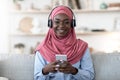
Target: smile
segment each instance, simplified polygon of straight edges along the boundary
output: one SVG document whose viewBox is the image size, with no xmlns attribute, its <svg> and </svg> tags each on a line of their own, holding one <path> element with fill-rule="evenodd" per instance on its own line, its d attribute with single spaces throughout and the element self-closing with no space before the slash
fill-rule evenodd
<svg viewBox="0 0 120 80">
<path fill-rule="evenodd" d="M 57 30 L 61 33 L 65 32 L 65 30 Z"/>
</svg>

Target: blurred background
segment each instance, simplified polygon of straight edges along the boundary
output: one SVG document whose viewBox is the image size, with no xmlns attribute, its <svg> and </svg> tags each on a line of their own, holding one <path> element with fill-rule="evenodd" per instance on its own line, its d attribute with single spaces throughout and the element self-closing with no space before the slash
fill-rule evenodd
<svg viewBox="0 0 120 80">
<path fill-rule="evenodd" d="M 80 38 L 88 42 L 91 53 L 102 52 L 109 53 L 116 52 L 120 52 L 120 4 L 120 0 L 0 0 L 0 12 L 1 10 L 0 17 L 0 53 L 19 54 L 33 54 L 33 52 L 36 46 L 44 39 L 48 29 L 47 25 L 48 19 L 49 14 L 53 7 L 57 6 L 58 5 L 64 5 L 68 6 L 73 10 L 77 24 L 75 28 L 77 36 L 77 38 Z"/>
</svg>

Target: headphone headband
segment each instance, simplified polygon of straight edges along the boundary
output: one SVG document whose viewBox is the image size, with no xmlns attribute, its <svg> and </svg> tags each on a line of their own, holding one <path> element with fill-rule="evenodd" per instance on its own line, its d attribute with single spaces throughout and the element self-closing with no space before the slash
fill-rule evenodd
<svg viewBox="0 0 120 80">
<path fill-rule="evenodd" d="M 75 27 L 76 26 L 76 22 L 74 13 L 73 12 L 69 7 L 65 6 L 63 6 L 67 8 L 71 11 L 72 15 L 72 18 L 71 27 Z M 51 29 L 53 22 L 52 24 L 52 19 L 50 19 L 50 17 L 52 13 L 54 10 L 55 9 L 58 7 L 61 7 L 59 6 L 55 6 L 57 7 L 53 8 L 48 17 L 48 27 L 50 27 Z"/>
</svg>

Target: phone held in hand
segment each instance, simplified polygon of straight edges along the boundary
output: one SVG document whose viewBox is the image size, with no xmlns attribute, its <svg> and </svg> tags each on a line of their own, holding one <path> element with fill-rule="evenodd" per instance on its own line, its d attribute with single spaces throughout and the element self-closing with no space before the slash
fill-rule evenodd
<svg viewBox="0 0 120 80">
<path fill-rule="evenodd" d="M 58 68 L 61 67 L 63 66 L 64 68 L 66 65 L 65 66 L 64 61 L 67 61 L 67 55 L 63 55 L 59 54 L 60 55 L 56 55 L 56 60 L 58 60 L 59 61 L 56 66 L 56 70 L 60 69 Z"/>
<path fill-rule="evenodd" d="M 67 61 L 67 55 L 65 55 L 57 54 L 56 56 L 56 60 L 65 61 Z"/>
</svg>

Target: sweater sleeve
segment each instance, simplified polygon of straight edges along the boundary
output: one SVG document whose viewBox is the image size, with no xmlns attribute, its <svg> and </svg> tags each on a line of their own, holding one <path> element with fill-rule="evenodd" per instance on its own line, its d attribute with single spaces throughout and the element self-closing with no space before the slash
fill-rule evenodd
<svg viewBox="0 0 120 80">
<path fill-rule="evenodd" d="M 43 75 L 42 72 L 43 67 L 47 64 L 47 63 L 40 54 L 39 52 L 36 52 L 35 58 L 34 69 L 34 80 L 47 80 L 45 79 L 49 80 L 50 79 L 46 79 L 50 77 L 47 75 Z"/>
<path fill-rule="evenodd" d="M 93 80 L 94 78 L 94 70 L 92 61 L 91 56 L 89 50 L 90 49 L 86 49 L 85 54 L 84 54 L 82 59 L 80 60 L 80 64 L 81 63 L 79 68 L 78 69 L 78 73 L 72 76 L 76 79 L 79 80 Z"/>
</svg>

